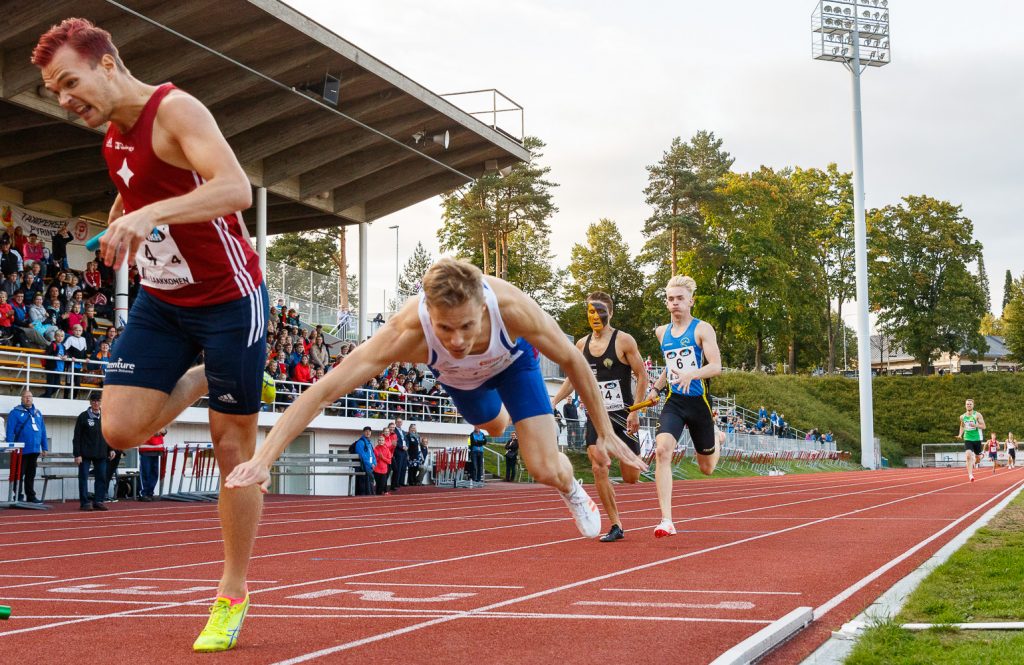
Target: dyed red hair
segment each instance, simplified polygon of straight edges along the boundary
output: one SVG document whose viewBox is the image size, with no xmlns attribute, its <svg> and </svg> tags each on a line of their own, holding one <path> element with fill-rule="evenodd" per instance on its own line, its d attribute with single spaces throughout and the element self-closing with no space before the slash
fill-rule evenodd
<svg viewBox="0 0 1024 665">
<path fill-rule="evenodd" d="M 49 65 L 58 49 L 67 44 L 94 67 L 106 53 L 113 56 L 120 70 L 125 68 L 108 32 L 95 26 L 90 20 L 81 18 L 69 18 L 54 26 L 41 36 L 32 53 L 31 62 L 40 69 Z"/>
</svg>

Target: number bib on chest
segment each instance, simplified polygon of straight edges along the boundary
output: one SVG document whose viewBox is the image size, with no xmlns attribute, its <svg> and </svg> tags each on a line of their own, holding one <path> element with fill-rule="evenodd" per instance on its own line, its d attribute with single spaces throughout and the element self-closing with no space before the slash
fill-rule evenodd
<svg viewBox="0 0 1024 665">
<path fill-rule="evenodd" d="M 598 382 L 598 383 L 605 409 L 609 411 L 621 410 L 625 408 L 623 394 L 621 384 L 619 380 L 612 380 L 604 382 Z"/>
<path fill-rule="evenodd" d="M 676 380 L 680 374 L 684 372 L 697 371 L 698 367 L 696 355 L 694 347 L 689 346 L 676 349 L 667 350 L 664 354 L 670 383 Z"/>
<path fill-rule="evenodd" d="M 195 282 L 189 266 L 169 232 L 168 227 L 164 225 L 154 229 L 137 253 L 136 262 L 139 268 L 142 284 L 157 289 L 175 289 Z"/>
</svg>

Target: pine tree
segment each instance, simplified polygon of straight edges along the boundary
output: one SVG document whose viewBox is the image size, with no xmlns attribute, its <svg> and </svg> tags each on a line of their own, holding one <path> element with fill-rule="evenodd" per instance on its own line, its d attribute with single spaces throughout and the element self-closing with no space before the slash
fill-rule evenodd
<svg viewBox="0 0 1024 665">
<path fill-rule="evenodd" d="M 990 309 L 991 298 L 990 289 L 990 285 L 986 270 L 982 251 L 979 252 L 977 260 L 978 282 L 983 292 L 986 306 L 986 312 Z"/>
<path fill-rule="evenodd" d="M 389 302 L 389 310 L 394 311 L 400 309 L 407 299 L 418 294 L 421 290 L 423 277 L 434 262 L 433 256 L 423 247 L 422 242 L 417 242 L 415 249 L 407 261 L 400 275 L 398 284 L 399 290 L 398 296 Z"/>
<path fill-rule="evenodd" d="M 1008 268 L 1005 273 L 1004 286 L 1004 291 L 1002 303 L 1002 307 L 1005 308 L 1012 298 L 1014 285 L 1011 272 Z"/>
</svg>

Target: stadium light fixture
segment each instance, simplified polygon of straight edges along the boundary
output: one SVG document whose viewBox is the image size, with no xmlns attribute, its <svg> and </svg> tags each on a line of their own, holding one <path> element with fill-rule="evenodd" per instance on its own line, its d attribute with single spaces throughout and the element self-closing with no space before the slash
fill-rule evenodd
<svg viewBox="0 0 1024 665">
<path fill-rule="evenodd" d="M 887 0 L 829 0 L 828 4 L 820 0 L 812 14 L 812 58 L 842 63 L 852 74 L 854 167 L 853 172 L 858 354 L 860 424 L 862 465 L 872 470 L 880 464 L 880 452 L 874 438 L 871 372 L 871 354 L 868 301 L 865 207 L 860 77 L 867 67 L 882 67 L 891 61 Z M 829 19 L 826 14 L 835 15 L 841 11 L 844 18 L 840 20 Z M 845 46 L 841 49 L 834 46 L 836 35 Z M 869 10 L 880 5 L 882 12 Z"/>
</svg>

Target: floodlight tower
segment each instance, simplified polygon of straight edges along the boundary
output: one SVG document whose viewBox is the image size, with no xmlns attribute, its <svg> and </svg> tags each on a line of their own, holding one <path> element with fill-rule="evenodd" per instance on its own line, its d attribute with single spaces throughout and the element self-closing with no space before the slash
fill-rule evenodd
<svg viewBox="0 0 1024 665">
<path fill-rule="evenodd" d="M 878 468 L 880 454 L 874 441 L 867 272 L 866 237 L 860 75 L 868 67 L 880 67 L 889 63 L 891 58 L 889 24 L 888 0 L 820 0 L 812 14 L 812 54 L 815 59 L 840 62 L 852 73 L 854 168 L 853 172 L 856 287 L 858 306 L 858 368 L 862 465 L 870 469 Z"/>
</svg>

